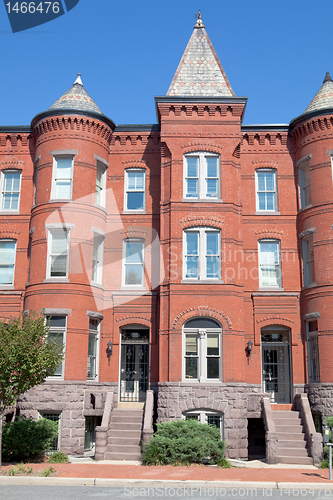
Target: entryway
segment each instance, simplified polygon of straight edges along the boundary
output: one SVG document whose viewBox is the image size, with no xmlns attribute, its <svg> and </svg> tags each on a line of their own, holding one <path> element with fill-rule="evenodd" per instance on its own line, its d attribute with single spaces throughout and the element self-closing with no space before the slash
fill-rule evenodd
<svg viewBox="0 0 333 500">
<path fill-rule="evenodd" d="M 121 335 L 121 352 L 120 375 L 120 402 L 144 402 L 146 397 L 146 391 L 148 390 L 149 370 L 149 330 L 140 328 L 127 328 L 122 330 Z"/>
</svg>

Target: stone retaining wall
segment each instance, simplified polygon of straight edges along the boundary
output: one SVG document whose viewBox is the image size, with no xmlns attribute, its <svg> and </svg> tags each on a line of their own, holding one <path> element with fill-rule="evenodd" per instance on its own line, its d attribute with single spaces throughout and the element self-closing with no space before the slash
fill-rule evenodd
<svg viewBox="0 0 333 500">
<path fill-rule="evenodd" d="M 247 418 L 257 418 L 261 416 L 261 411 L 260 402 L 263 395 L 261 385 L 240 383 L 216 384 L 217 385 L 192 384 L 183 382 L 181 383 L 158 383 L 158 422 L 164 422 L 182 418 L 182 413 L 186 411 L 198 409 L 206 409 L 218 411 L 224 413 L 224 438 L 227 443 L 227 448 L 226 455 L 230 458 L 248 458 L 248 441 Z"/>
</svg>

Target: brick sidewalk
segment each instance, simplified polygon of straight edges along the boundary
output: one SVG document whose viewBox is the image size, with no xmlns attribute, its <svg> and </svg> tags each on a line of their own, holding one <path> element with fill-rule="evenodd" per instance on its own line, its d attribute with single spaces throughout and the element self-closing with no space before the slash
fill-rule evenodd
<svg viewBox="0 0 333 500">
<path fill-rule="evenodd" d="M 328 485 L 333 485 L 333 481 L 329 481 L 329 473 L 328 469 L 318 469 L 266 468 L 242 468 L 222 469 L 214 467 L 204 466 L 177 467 L 169 466 L 163 466 L 159 467 L 155 466 L 130 465 L 120 464 L 120 465 L 96 463 L 97 464 L 70 464 L 52 464 L 55 470 L 59 472 L 58 477 L 63 478 L 67 477 L 74 478 L 107 478 L 114 479 L 147 480 L 200 481 L 248 481 L 270 482 L 274 481 L 278 482 L 305 483 L 322 483 Z M 41 470 L 47 468 L 50 464 L 29 464 L 35 470 Z M 2 466 L 2 470 L 10 469 L 11 466 Z"/>
</svg>

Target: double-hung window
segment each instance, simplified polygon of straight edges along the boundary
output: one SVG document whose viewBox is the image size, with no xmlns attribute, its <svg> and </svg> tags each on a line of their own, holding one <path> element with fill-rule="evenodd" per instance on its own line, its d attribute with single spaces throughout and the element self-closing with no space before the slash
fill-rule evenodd
<svg viewBox="0 0 333 500">
<path fill-rule="evenodd" d="M 260 240 L 259 243 L 259 287 L 282 287 L 281 272 L 280 249 L 280 242 L 277 240 Z"/>
<path fill-rule="evenodd" d="M 220 157 L 211 153 L 201 152 L 190 154 L 184 156 L 184 199 L 206 199 L 210 200 L 220 198 L 220 188 L 219 184 L 220 174 Z"/>
<path fill-rule="evenodd" d="M 212 228 L 192 228 L 184 231 L 184 239 L 183 243 L 184 249 L 184 279 L 201 280 L 219 279 L 221 275 L 221 244 L 220 231 Z"/>
<path fill-rule="evenodd" d="M 105 207 L 105 202 L 106 180 L 106 168 L 101 162 L 97 161 L 96 178 L 96 191 L 95 201 L 96 205 L 98 205 L 102 207 Z"/>
<path fill-rule="evenodd" d="M 72 191 L 73 171 L 74 157 L 72 156 L 63 155 L 59 156 L 53 156 L 53 178 L 51 199 L 59 199 L 63 200 L 72 199 Z"/>
<path fill-rule="evenodd" d="M 102 276 L 103 254 L 103 244 L 104 240 L 103 236 L 95 233 L 93 241 L 93 248 L 92 271 L 92 281 L 99 284 L 102 284 Z"/>
<path fill-rule="evenodd" d="M 48 251 L 47 274 L 47 278 L 68 278 L 69 248 L 69 229 L 53 229 L 49 230 L 48 237 Z"/>
<path fill-rule="evenodd" d="M 320 381 L 320 369 L 319 358 L 318 335 L 318 325 L 317 318 L 313 320 L 306 321 L 306 328 L 308 348 L 308 370 L 309 382 L 315 382 Z"/>
<path fill-rule="evenodd" d="M 304 286 L 310 285 L 315 282 L 315 272 L 314 261 L 313 238 L 313 234 L 309 234 L 309 235 L 303 238 L 302 241 L 303 266 Z"/>
<path fill-rule="evenodd" d="M 276 170 L 273 169 L 269 170 L 256 170 L 256 186 L 257 190 L 256 211 L 277 211 L 277 198 L 276 175 Z"/>
<path fill-rule="evenodd" d="M 14 285 L 14 271 L 15 267 L 16 247 L 16 240 L 0 240 L 0 285 Z"/>
<path fill-rule="evenodd" d="M 66 341 L 66 332 L 67 316 L 62 316 L 46 316 L 47 325 L 49 326 L 49 332 L 48 337 L 51 342 L 61 345 L 65 345 Z M 58 366 L 55 371 L 52 377 L 59 378 L 63 378 L 64 374 L 64 358 Z"/>
<path fill-rule="evenodd" d="M 222 379 L 222 332 L 221 328 L 215 321 L 208 318 L 197 318 L 187 322 L 184 327 L 184 379 L 198 381 L 218 381 Z"/>
<path fill-rule="evenodd" d="M 310 168 L 309 161 L 305 161 L 300 168 L 299 166 L 298 169 L 299 190 L 300 194 L 300 207 L 301 209 L 311 204 L 312 202 L 311 189 L 311 185 Z"/>
<path fill-rule="evenodd" d="M 136 239 L 132 239 L 130 240 L 125 240 L 124 243 L 123 273 L 123 284 L 126 286 L 144 286 L 144 241 Z"/>
<path fill-rule="evenodd" d="M 6 171 L 2 171 L 1 176 L 1 210 L 4 211 L 18 212 L 19 210 L 20 197 L 21 179 L 21 171 L 16 171 L 8 170 Z"/>
<path fill-rule="evenodd" d="M 145 170 L 141 169 L 125 170 L 125 210 L 132 211 L 143 211 L 145 208 Z"/>
<path fill-rule="evenodd" d="M 87 371 L 87 380 L 97 380 L 98 376 L 98 361 L 99 341 L 99 337 L 100 321 L 97 319 L 89 318 L 89 335 L 88 348 Z"/>
</svg>

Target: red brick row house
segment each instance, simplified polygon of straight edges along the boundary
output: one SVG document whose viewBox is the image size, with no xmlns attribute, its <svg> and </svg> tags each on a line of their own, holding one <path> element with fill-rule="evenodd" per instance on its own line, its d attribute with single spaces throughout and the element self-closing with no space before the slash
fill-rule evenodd
<svg viewBox="0 0 333 500">
<path fill-rule="evenodd" d="M 242 125 L 247 99 L 235 95 L 199 16 L 194 30 L 166 96 L 155 97 L 158 123 L 151 125 L 117 125 L 103 114 L 84 88 L 79 74 L 73 86 L 46 111 L 36 115 L 29 126 L 0 127 L 1 210 L 0 214 L 0 317 L 16 316 L 23 310 L 43 311 L 49 323 L 51 336 L 57 336 L 65 343 L 65 357 L 54 376 L 22 397 L 19 406 L 21 415 L 59 420 L 59 447 L 66 452 L 80 454 L 93 446 L 95 426 L 100 426 L 109 393 L 114 408 L 144 402 L 148 389 L 155 392 L 156 416 L 159 422 L 177 418 L 194 418 L 217 425 L 227 443 L 228 457 L 244 458 L 259 454 L 268 431 L 262 402 L 266 395 L 273 406 L 294 404 L 295 394 L 307 393 L 315 420 L 333 413 L 332 367 L 333 333 L 330 323 L 332 310 L 332 228 L 333 82 L 329 75 L 304 113 L 286 125 Z"/>
</svg>

